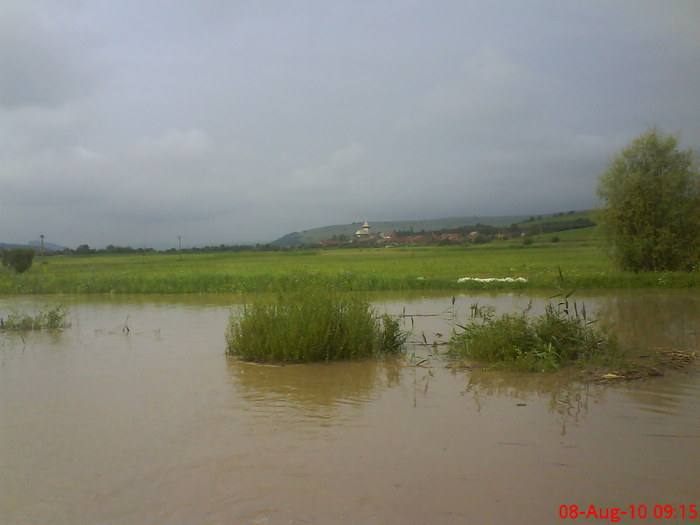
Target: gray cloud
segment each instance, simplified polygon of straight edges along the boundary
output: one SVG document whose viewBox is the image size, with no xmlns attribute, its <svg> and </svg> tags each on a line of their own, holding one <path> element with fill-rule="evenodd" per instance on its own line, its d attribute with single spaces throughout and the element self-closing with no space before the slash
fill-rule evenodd
<svg viewBox="0 0 700 525">
<path fill-rule="evenodd" d="M 684 144 L 697 146 L 700 127 L 697 88 L 700 83 L 700 9 L 695 1 L 657 2 L 643 0 L 574 2 L 551 0 L 525 4 L 502 1 L 434 2 L 392 0 L 347 2 L 240 2 L 31 1 L 5 0 L 0 7 L 0 241 L 25 242 L 41 234 L 68 245 L 173 243 L 178 234 L 192 243 L 266 242 L 294 230 L 350 221 L 516 213 L 533 214 L 593 206 L 596 180 L 612 153 L 652 124 L 680 134 Z"/>
<path fill-rule="evenodd" d="M 76 13 L 76 7 L 69 2 L 51 3 L 6 0 L 0 6 L 0 106 L 11 109 L 29 106 L 42 106 L 55 107 L 89 95 L 99 81 L 98 69 L 90 49 L 91 37 L 70 14 Z"/>
</svg>

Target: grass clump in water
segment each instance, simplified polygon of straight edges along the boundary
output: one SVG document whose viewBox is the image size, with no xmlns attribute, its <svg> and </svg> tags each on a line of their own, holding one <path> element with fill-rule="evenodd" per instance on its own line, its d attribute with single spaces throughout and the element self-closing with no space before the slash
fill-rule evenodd
<svg viewBox="0 0 700 525">
<path fill-rule="evenodd" d="M 226 335 L 227 343 L 227 354 L 236 356 L 246 360 L 261 362 L 303 362 L 357 359 L 401 352 L 408 334 L 400 329 L 398 321 L 387 314 L 379 316 L 366 302 L 350 297 L 343 297 L 330 293 L 317 292 L 306 296 L 300 294 L 278 299 L 271 303 L 255 303 L 244 306 L 239 313 L 231 315 Z"/>
<path fill-rule="evenodd" d="M 66 322 L 67 310 L 62 304 L 58 306 L 30 314 L 18 312 L 12 312 L 5 318 L 0 318 L 0 330 L 12 330 L 19 331 L 40 330 L 44 329 L 53 330 L 66 328 L 69 324 Z"/>
<path fill-rule="evenodd" d="M 567 295 L 561 303 L 555 305 L 550 302 L 546 307 L 543 315 L 533 317 L 529 313 L 531 305 L 521 312 L 495 317 L 495 308 L 472 305 L 472 319 L 467 325 L 458 325 L 463 331 L 454 335 L 451 341 L 451 355 L 455 358 L 463 358 L 488 363 L 491 368 L 507 368 L 525 371 L 553 371 L 569 363 L 589 364 L 610 364 L 620 361 L 622 357 L 615 337 L 604 330 L 591 326 L 598 321 L 587 319 L 585 305 L 580 311 L 575 302 L 571 311 Z"/>
</svg>

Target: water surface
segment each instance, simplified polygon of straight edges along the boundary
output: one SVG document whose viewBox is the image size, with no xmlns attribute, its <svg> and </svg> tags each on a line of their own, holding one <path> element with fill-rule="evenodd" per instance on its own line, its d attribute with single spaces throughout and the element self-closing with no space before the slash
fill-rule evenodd
<svg viewBox="0 0 700 525">
<path fill-rule="evenodd" d="M 570 374 L 540 375 L 451 370 L 431 346 L 411 346 L 405 359 L 309 365 L 265 366 L 244 363 L 225 356 L 224 332 L 230 311 L 241 300 L 234 297 L 65 297 L 0 299 L 0 316 L 12 308 L 26 310 L 60 302 L 68 305 L 72 326 L 64 331 L 0 335 L 0 524 L 242 523 L 560 523 L 559 505 L 614 507 L 697 504 L 700 482 L 700 380 L 697 372 L 668 372 L 664 377 L 613 385 L 580 382 Z M 639 356 L 656 346 L 699 349 L 700 298 L 689 292 L 598 293 L 576 299 L 615 324 L 624 347 Z M 414 315 L 404 318 L 414 341 L 447 341 L 455 321 L 465 321 L 471 303 L 494 304 L 501 312 L 526 307 L 531 297 L 523 295 L 469 295 L 451 296 L 391 295 L 375 297 L 377 310 Z M 542 309 L 546 299 L 535 297 L 534 310 Z M 424 366 L 410 366 L 414 352 Z"/>
</svg>

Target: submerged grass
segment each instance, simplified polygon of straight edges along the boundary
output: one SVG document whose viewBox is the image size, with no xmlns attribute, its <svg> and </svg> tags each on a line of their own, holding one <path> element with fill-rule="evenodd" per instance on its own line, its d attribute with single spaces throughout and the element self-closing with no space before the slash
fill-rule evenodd
<svg viewBox="0 0 700 525">
<path fill-rule="evenodd" d="M 597 320 L 589 320 L 584 305 L 579 311 L 578 304 L 569 302 L 567 295 L 559 304 L 549 302 L 542 316 L 530 316 L 531 303 L 523 312 L 505 314 L 496 318 L 493 307 L 481 307 L 476 304 L 472 305 L 471 320 L 467 325 L 457 325 L 463 332 L 454 334 L 450 343 L 450 355 L 456 359 L 467 359 L 488 364 L 489 368 L 540 372 L 556 370 L 565 365 L 575 363 L 583 365 L 609 365 L 622 363 L 622 356 L 615 336 L 603 328 L 594 326 Z"/>
<path fill-rule="evenodd" d="M 51 330 L 66 328 L 68 324 L 66 320 L 67 310 L 63 305 L 30 314 L 19 312 L 11 312 L 6 318 L 0 318 L 0 331 L 25 331 L 46 329 Z"/>
<path fill-rule="evenodd" d="M 306 362 L 356 359 L 398 353 L 403 349 L 407 334 L 400 329 L 398 321 L 386 314 L 379 316 L 367 303 L 356 298 L 327 293 L 303 294 L 280 298 L 270 303 L 259 302 L 247 305 L 238 313 L 231 315 L 226 335 L 227 343 L 227 354 L 246 360 L 260 362 Z"/>
</svg>

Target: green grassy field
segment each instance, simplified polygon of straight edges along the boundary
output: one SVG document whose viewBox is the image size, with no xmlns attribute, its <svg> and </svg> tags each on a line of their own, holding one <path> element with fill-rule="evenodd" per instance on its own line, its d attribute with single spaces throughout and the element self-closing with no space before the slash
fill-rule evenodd
<svg viewBox="0 0 700 525">
<path fill-rule="evenodd" d="M 428 289 L 439 290 L 527 288 L 555 288 L 558 283 L 558 268 L 562 269 L 567 286 L 578 289 L 640 287 L 693 287 L 700 284 L 700 273 L 630 273 L 616 270 L 601 248 L 593 228 L 539 235 L 531 246 L 523 246 L 519 239 L 466 246 L 432 246 L 280 252 L 229 252 L 205 254 L 176 254 L 57 256 L 47 257 L 44 265 L 37 263 L 22 275 L 4 268 L 0 269 L 0 294 L 99 293 L 237 293 L 296 290 L 314 288 L 363 291 Z M 505 283 L 458 282 L 461 277 L 524 277 L 528 282 Z M 552 236 L 559 236 L 560 242 L 551 242 Z"/>
</svg>

